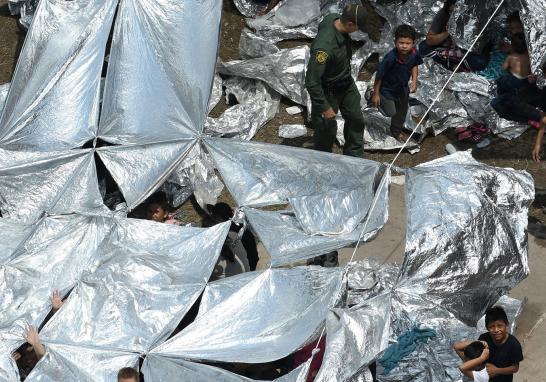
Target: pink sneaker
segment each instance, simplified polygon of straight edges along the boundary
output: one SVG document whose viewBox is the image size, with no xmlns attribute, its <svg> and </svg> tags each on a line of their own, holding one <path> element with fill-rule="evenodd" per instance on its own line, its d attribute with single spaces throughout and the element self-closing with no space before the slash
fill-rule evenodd
<svg viewBox="0 0 546 382">
<path fill-rule="evenodd" d="M 535 129 L 539 129 L 540 127 L 540 122 L 538 121 L 528 120 L 528 124 L 533 128 Z"/>
</svg>

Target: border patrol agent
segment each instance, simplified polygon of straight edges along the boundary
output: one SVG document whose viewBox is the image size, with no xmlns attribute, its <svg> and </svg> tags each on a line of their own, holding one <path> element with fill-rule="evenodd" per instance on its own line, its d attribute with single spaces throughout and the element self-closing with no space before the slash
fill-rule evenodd
<svg viewBox="0 0 546 382">
<path fill-rule="evenodd" d="M 311 46 L 311 53 L 306 72 L 305 85 L 312 100 L 311 122 L 315 130 L 314 137 L 316 150 L 331 152 L 337 130 L 336 115 L 339 110 L 345 121 L 344 130 L 345 144 L 342 152 L 347 155 L 363 157 L 363 141 L 364 121 L 360 106 L 360 95 L 351 74 L 350 62 L 352 54 L 350 33 L 360 30 L 365 31 L 365 11 L 362 5 L 347 5 L 341 15 L 333 13 L 325 16 L 319 26 L 318 33 Z"/>
</svg>

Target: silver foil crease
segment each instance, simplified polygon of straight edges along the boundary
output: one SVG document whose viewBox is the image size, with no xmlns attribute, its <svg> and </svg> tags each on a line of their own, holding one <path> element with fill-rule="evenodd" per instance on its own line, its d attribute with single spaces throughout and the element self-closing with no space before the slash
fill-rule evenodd
<svg viewBox="0 0 546 382">
<path fill-rule="evenodd" d="M 517 138 L 527 130 L 531 127 L 527 124 L 508 120 L 501 117 L 491 108 L 487 112 L 485 118 L 487 125 L 492 127 L 492 132 L 497 135 L 505 139 L 511 140 Z"/>
<path fill-rule="evenodd" d="M 279 129 L 278 136 L 287 139 L 292 139 L 307 135 L 307 128 L 305 125 L 301 124 L 284 124 L 279 126 Z"/>
<path fill-rule="evenodd" d="M 361 261 L 352 262 L 348 264 L 347 281 L 347 306 L 351 306 L 363 303 L 369 299 L 374 297 L 382 293 L 391 291 L 396 282 L 400 269 L 399 265 L 393 264 L 381 264 L 373 258 L 369 258 Z"/>
<path fill-rule="evenodd" d="M 281 50 L 277 47 L 274 43 L 267 39 L 261 36 L 259 36 L 254 32 L 248 28 L 244 28 L 241 32 L 239 43 L 239 51 L 241 58 L 245 60 L 264 56 L 277 53 Z"/>
<path fill-rule="evenodd" d="M 5 104 L 11 83 L 9 82 L 0 85 L 0 117 L 1 115 L 1 114 Z"/>
<path fill-rule="evenodd" d="M 527 276 L 529 272 L 527 257 L 527 214 L 534 195 L 534 181 L 527 172 L 487 166 L 474 160 L 469 152 L 459 152 L 406 170 L 406 196 L 408 215 L 405 258 L 401 270 L 397 287 L 423 294 L 454 314 L 468 325 L 475 325 L 486 309 Z"/>
<path fill-rule="evenodd" d="M 138 145 L 108 146 L 97 149 L 98 154 L 119 187 L 128 205 L 129 209 L 133 209 L 157 189 L 182 162 L 194 143 L 192 139 L 186 140 L 175 140 L 167 142 Z"/>
<path fill-rule="evenodd" d="M 306 66 L 309 56 L 309 46 L 300 46 L 293 48 L 280 50 L 279 52 L 262 57 L 246 60 L 238 60 L 227 62 L 220 62 L 218 65 L 218 73 L 225 75 L 232 75 L 261 80 L 268 84 L 270 87 L 282 95 L 299 104 L 303 105 L 307 104 L 308 96 L 304 84 Z"/>
<path fill-rule="evenodd" d="M 0 382 L 16 382 L 20 381 L 20 377 L 16 361 L 11 357 L 11 353 L 17 349 L 20 345 L 24 343 L 23 334 L 23 326 L 19 326 L 15 324 L 13 327 L 7 330 L 3 329 L 0 329 Z"/>
<path fill-rule="evenodd" d="M 100 263 L 92 273 L 84 275 L 58 313 L 46 325 L 40 334 L 44 343 L 59 343 L 113 350 L 120 350 L 144 353 L 165 340 L 173 330 L 198 297 L 205 286 L 215 265 L 229 228 L 228 222 L 207 229 L 189 228 L 141 220 L 121 220 L 121 227 L 114 231 L 108 246 L 101 248 Z"/>
<path fill-rule="evenodd" d="M 49 151 L 66 149 L 78 147 L 95 137 L 98 122 L 100 77 L 107 38 L 117 2 L 113 0 L 69 1 L 41 0 L 21 53 L 0 121 L 0 145 L 5 148 Z"/>
<path fill-rule="evenodd" d="M 191 324 L 183 331 L 149 353 L 158 356 L 174 357 L 195 360 L 206 360 L 253 363 L 269 362 L 287 356 L 309 341 L 321 327 L 329 308 L 333 307 L 339 299 L 342 283 L 342 272 L 341 268 L 298 267 L 290 269 L 269 269 L 214 307 Z M 250 317 L 261 317 L 257 321 Z"/>
<path fill-rule="evenodd" d="M 2 265 L 11 259 L 18 246 L 31 234 L 33 227 L 29 225 L 22 224 L 16 221 L 12 221 L 0 218 L 0 232 L 2 233 L 0 236 L 0 265 Z"/>
<path fill-rule="evenodd" d="M 102 201 L 98 187 L 94 158 L 91 150 L 78 150 L 42 153 L 9 151 L 0 149 L 0 208 L 5 218 L 27 222 L 36 221 L 44 212 L 51 213 L 109 213 Z"/>
<path fill-rule="evenodd" d="M 121 3 L 117 14 L 100 122 L 100 137 L 112 143 L 146 143 L 188 138 L 199 134 L 202 130 L 208 108 L 216 61 L 222 4 L 215 0 L 206 0 L 198 2 L 173 2 L 166 0 L 138 0 Z M 198 49 L 194 40 L 198 36 Z"/>
<path fill-rule="evenodd" d="M 544 31 L 546 27 L 546 15 L 544 11 L 546 8 L 546 0 L 519 0 L 521 8 L 520 12 L 520 16 L 523 23 L 527 41 L 527 45 L 531 62 L 532 73 L 546 75 L 542 70 L 543 67 L 546 63 L 546 35 Z"/>
<path fill-rule="evenodd" d="M 97 249 L 110 230 L 111 224 L 109 219 L 98 217 L 88 217 L 76 215 L 61 216 L 44 218 L 40 221 L 32 234 L 15 251 L 12 259 L 0 267 L 0 328 L 8 328 L 16 320 L 24 320 L 28 323 L 37 326 L 42 322 L 49 310 L 50 305 L 49 298 L 53 290 L 57 289 L 64 293 L 68 292 L 84 272 L 93 269 L 93 263 Z"/>
<path fill-rule="evenodd" d="M 477 2 L 472 0 L 462 0 L 457 2 L 449 21 L 447 27 L 450 36 L 457 45 L 463 49 L 470 50 L 474 41 L 478 36 L 482 28 L 486 25 L 487 21 L 497 7 L 499 3 L 498 1 L 489 0 Z"/>
<path fill-rule="evenodd" d="M 117 380 L 117 374 L 121 368 L 126 367 L 138 368 L 139 355 L 134 353 L 111 350 L 106 350 L 61 344 L 46 344 L 46 354 L 34 368 L 25 381 L 34 382 L 83 381 L 96 382 L 105 382 Z"/>
<path fill-rule="evenodd" d="M 289 198 L 341 190 L 351 190 L 366 186 L 368 182 L 375 181 L 375 176 L 383 166 L 380 163 L 358 158 L 321 152 L 307 149 L 255 142 L 243 142 L 231 140 L 212 138 L 206 138 L 204 143 L 231 194 L 239 206 L 261 206 L 277 204 L 286 204 Z"/>
<path fill-rule="evenodd" d="M 221 77 L 217 74 L 216 74 L 213 81 L 212 90 L 209 100 L 208 111 L 210 113 L 218 103 L 220 101 L 222 94 L 222 89 L 223 81 Z"/>
<path fill-rule="evenodd" d="M 204 364 L 196 363 L 179 359 L 175 359 L 162 357 L 152 354 L 147 356 L 144 362 L 142 370 L 146 380 L 151 382 L 158 381 L 168 381 L 181 379 L 185 382 L 208 382 L 212 381 L 231 382 L 254 382 L 255 380 L 241 376 L 220 368 Z M 284 376 L 274 379 L 274 382 L 306 382 L 311 359 Z"/>
<path fill-rule="evenodd" d="M 366 369 L 368 364 L 374 360 L 378 354 L 387 348 L 390 335 L 390 313 L 391 307 L 390 294 L 386 293 L 370 299 L 359 305 L 345 309 L 332 309 L 327 316 L 326 327 L 326 348 L 320 371 L 314 381 L 318 382 L 347 381 L 361 370 Z"/>
<path fill-rule="evenodd" d="M 225 81 L 226 91 L 226 97 L 233 93 L 239 103 L 229 108 L 218 118 L 208 117 L 205 123 L 205 133 L 212 136 L 223 136 L 230 137 L 237 136 L 244 140 L 250 140 L 262 126 L 275 117 L 279 110 L 280 100 L 280 95 L 275 91 L 269 88 L 269 86 L 260 81 L 239 77 L 231 77 Z"/>
</svg>

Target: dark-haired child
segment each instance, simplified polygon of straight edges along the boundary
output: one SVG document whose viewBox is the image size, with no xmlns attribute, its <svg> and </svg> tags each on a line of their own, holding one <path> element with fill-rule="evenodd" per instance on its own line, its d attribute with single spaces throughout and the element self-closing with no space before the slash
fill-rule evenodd
<svg viewBox="0 0 546 382">
<path fill-rule="evenodd" d="M 509 333 L 508 320 L 506 313 L 502 307 L 496 306 L 491 308 L 486 312 L 485 321 L 487 332 L 480 335 L 479 340 L 487 342 L 489 349 L 489 358 L 486 367 L 491 382 L 513 382 L 513 376 L 519 369 L 519 364 L 523 359 L 522 349 L 520 343 L 514 336 Z"/>
<path fill-rule="evenodd" d="M 380 64 L 376 74 L 373 93 L 371 97 L 372 104 L 380 109 L 382 113 L 391 118 L 391 123 L 390 128 L 392 136 L 399 139 L 404 123 L 408 109 L 408 104 L 409 92 L 415 92 L 417 87 L 418 66 L 423 62 L 419 53 L 415 47 L 416 31 L 412 26 L 403 24 L 397 27 L 395 31 L 395 48 L 384 56 Z M 411 83 L 409 83 L 411 77 Z"/>
<path fill-rule="evenodd" d="M 169 224 L 180 225 L 181 223 L 175 218 L 173 214 L 169 212 L 169 206 L 166 195 L 163 191 L 158 191 L 150 196 L 146 201 L 147 207 L 147 220 L 151 220 L 155 221 Z"/>
<path fill-rule="evenodd" d="M 456 352 L 463 362 L 459 367 L 460 371 L 467 377 L 476 382 L 489 382 L 489 376 L 485 364 L 489 357 L 489 350 L 487 342 L 483 341 L 465 340 L 460 342 L 455 343 L 453 347 Z"/>
</svg>

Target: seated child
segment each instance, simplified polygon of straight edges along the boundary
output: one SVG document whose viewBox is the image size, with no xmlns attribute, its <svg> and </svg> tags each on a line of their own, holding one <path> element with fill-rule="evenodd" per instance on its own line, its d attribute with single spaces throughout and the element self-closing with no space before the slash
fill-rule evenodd
<svg viewBox="0 0 546 382">
<path fill-rule="evenodd" d="M 510 97 L 515 95 L 518 91 L 529 84 L 528 77 L 531 73 L 530 62 L 525 39 L 523 33 L 517 33 L 512 36 L 511 52 L 506 59 L 501 68 L 509 72 L 497 80 L 497 91 L 500 98 L 506 95 Z"/>
<path fill-rule="evenodd" d="M 179 221 L 175 219 L 174 214 L 169 212 L 169 207 L 166 194 L 160 191 L 153 194 L 147 199 L 147 220 L 152 220 L 157 222 L 161 222 L 169 224 L 180 225 Z"/>
<path fill-rule="evenodd" d="M 462 373 L 471 380 L 478 382 L 489 382 L 489 376 L 485 364 L 489 357 L 489 351 L 487 342 L 481 341 L 467 340 L 455 343 L 453 347 L 457 354 L 464 362 L 458 366 Z"/>
<path fill-rule="evenodd" d="M 380 64 L 376 74 L 373 93 L 371 96 L 371 101 L 374 106 L 379 107 L 381 112 L 387 116 L 392 117 L 390 128 L 392 136 L 399 140 L 406 117 L 408 106 L 409 92 L 415 92 L 417 87 L 418 65 L 422 64 L 423 62 L 419 53 L 415 48 L 416 31 L 411 25 L 399 25 L 395 31 L 395 49 L 386 54 Z M 411 84 L 408 84 L 411 77 Z"/>
<path fill-rule="evenodd" d="M 503 307 L 496 306 L 489 309 L 486 313 L 485 317 L 486 333 L 480 335 L 479 340 L 487 342 L 489 349 L 489 358 L 486 366 L 490 382 L 513 382 L 513 376 L 519 369 L 519 363 L 523 360 L 522 349 L 518 340 L 508 332 L 508 319 Z"/>
</svg>

